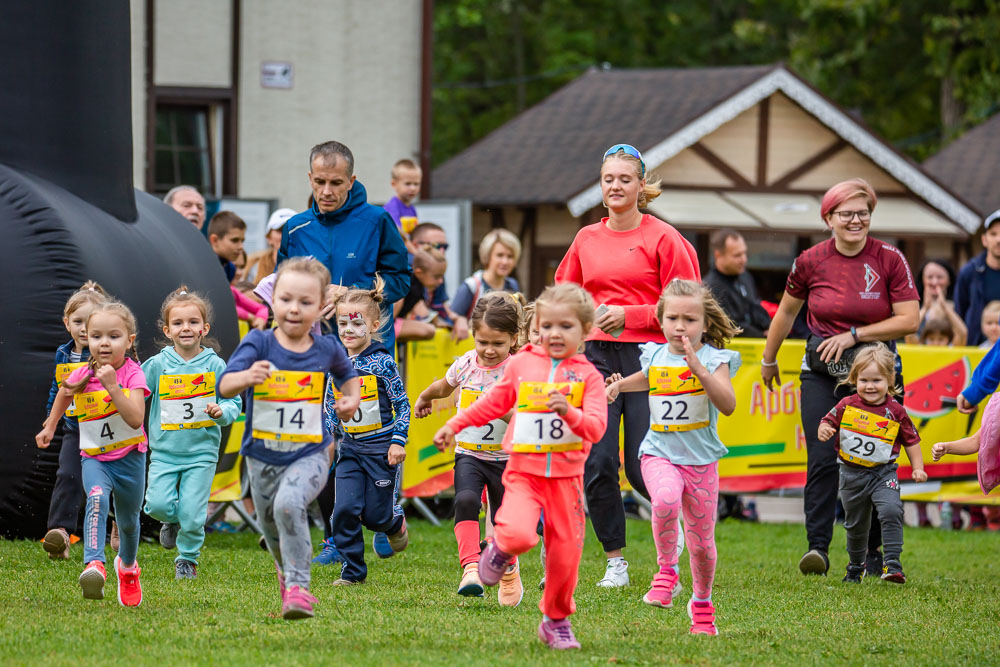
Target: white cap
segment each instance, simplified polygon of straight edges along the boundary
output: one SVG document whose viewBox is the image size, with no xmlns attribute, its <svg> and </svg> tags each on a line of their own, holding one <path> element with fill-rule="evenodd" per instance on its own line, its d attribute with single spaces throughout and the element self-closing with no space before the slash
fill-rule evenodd
<svg viewBox="0 0 1000 667">
<path fill-rule="evenodd" d="M 295 215 L 295 211 L 289 208 L 281 208 L 274 211 L 269 218 L 266 227 L 266 233 L 277 230 L 281 230 L 288 219 Z"/>
<path fill-rule="evenodd" d="M 998 209 L 985 218 L 983 225 L 983 232 L 987 231 L 994 222 L 1000 221 L 1000 209 Z"/>
</svg>

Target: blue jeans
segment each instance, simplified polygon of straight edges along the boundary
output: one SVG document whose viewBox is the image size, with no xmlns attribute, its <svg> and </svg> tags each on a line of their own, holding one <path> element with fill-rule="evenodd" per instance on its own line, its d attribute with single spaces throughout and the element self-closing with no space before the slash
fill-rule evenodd
<svg viewBox="0 0 1000 667">
<path fill-rule="evenodd" d="M 82 458 L 82 471 L 83 487 L 87 495 L 83 529 L 84 564 L 94 561 L 106 562 L 104 550 L 108 512 L 112 493 L 115 501 L 115 519 L 118 525 L 120 544 L 119 555 L 123 565 L 130 566 L 135 562 L 140 534 L 139 519 L 145 484 L 145 469 L 146 453 L 134 450 L 120 459 L 108 462 L 86 457 Z"/>
</svg>

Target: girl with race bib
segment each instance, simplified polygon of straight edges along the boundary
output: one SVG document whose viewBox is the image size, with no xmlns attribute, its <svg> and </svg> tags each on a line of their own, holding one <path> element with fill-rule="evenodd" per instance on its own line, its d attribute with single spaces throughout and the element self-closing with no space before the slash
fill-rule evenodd
<svg viewBox="0 0 1000 667">
<path fill-rule="evenodd" d="M 63 433 L 55 484 L 50 501 L 47 532 L 43 541 L 43 547 L 52 559 L 69 560 L 70 532 L 76 532 L 84 497 L 81 476 L 81 457 L 79 451 L 79 427 L 71 410 L 62 419 Z M 55 355 L 55 371 L 46 407 L 46 415 L 50 411 L 64 379 L 75 369 L 86 365 L 90 356 L 86 335 L 86 322 L 94 306 L 105 301 L 107 297 L 102 287 L 95 282 L 88 281 L 68 299 L 64 308 L 63 323 L 71 336 L 71 340 L 58 348 Z"/>
<path fill-rule="evenodd" d="M 672 608 L 674 594 L 679 590 L 677 566 L 680 511 L 691 562 L 693 595 L 686 608 L 692 623 L 690 633 L 716 635 L 715 610 L 711 596 L 717 557 L 714 534 L 718 500 L 718 460 L 728 453 L 717 432 L 718 414 L 732 415 L 737 401 L 731 379 L 742 363 L 738 352 L 723 349 L 728 339 L 740 332 L 718 304 L 707 287 L 694 281 L 675 279 L 666 286 L 657 303 L 656 314 L 667 342 L 641 345 L 640 371 L 607 385 L 608 399 L 613 400 L 622 391 L 649 392 L 650 427 L 639 448 L 641 472 L 652 503 L 652 527 L 659 568 L 643 601 L 649 605 Z"/>
<path fill-rule="evenodd" d="M 839 456 L 840 470 L 839 494 L 845 511 L 846 542 L 849 560 L 843 582 L 860 583 L 866 572 L 866 560 L 872 508 L 876 510 L 881 524 L 884 561 L 881 579 L 895 583 L 906 583 L 899 557 L 903 547 L 903 510 L 895 463 L 901 448 L 905 448 L 912 467 L 912 477 L 915 482 L 926 482 L 919 436 L 905 409 L 889 394 L 896 393 L 895 356 L 882 342 L 858 351 L 844 384 L 856 387 L 857 392 L 843 399 L 821 419 L 817 438 L 824 443 L 837 436 L 833 446 Z"/>
<path fill-rule="evenodd" d="M 79 422 L 83 485 L 87 498 L 84 520 L 84 570 L 78 579 L 85 599 L 102 599 L 106 578 L 104 546 L 109 505 L 113 493 L 121 546 L 114 562 L 118 581 L 118 601 L 124 606 L 138 606 L 142 600 L 140 569 L 136 560 L 139 540 L 139 515 L 144 488 L 147 439 L 143 427 L 145 397 L 150 393 L 140 366 L 134 358 L 135 354 L 136 323 L 132 312 L 121 302 L 107 301 L 94 306 L 87 320 L 86 331 L 91 357 L 86 366 L 76 369 L 65 379 L 42 431 L 35 437 L 39 447 L 46 447 L 51 440 L 57 423 L 72 401 Z"/>
<path fill-rule="evenodd" d="M 265 331 L 251 330 L 233 353 L 216 387 L 220 398 L 233 398 L 248 388 L 245 423 L 252 436 L 240 448 L 249 468 L 252 495 L 267 548 L 275 560 L 284 619 L 312 618 L 315 599 L 310 593 L 311 540 L 306 510 L 326 482 L 328 466 L 327 448 L 333 437 L 325 430 L 321 413 L 325 373 L 329 372 L 346 397 L 337 407 L 343 418 L 353 414 L 359 403 L 359 381 L 341 345 L 332 337 L 315 335 L 310 330 L 321 314 L 330 277 L 327 269 L 313 258 L 292 258 L 282 263 L 274 283 L 273 308 L 277 328 Z"/>
<path fill-rule="evenodd" d="M 396 510 L 395 497 L 399 466 L 406 457 L 405 446 L 409 428 L 410 406 L 403 382 L 391 353 L 379 342 L 378 332 L 381 326 L 384 282 L 377 274 L 373 289 L 350 289 L 336 301 L 336 319 L 339 335 L 361 380 L 361 401 L 346 415 L 341 407 L 342 396 L 330 387 L 327 393 L 327 414 L 340 417 L 329 424 L 331 430 L 338 428 L 344 432 L 335 467 L 336 494 L 331 520 L 334 544 L 343 561 L 341 576 L 333 585 L 345 585 L 363 583 L 367 577 L 362 526 L 374 532 L 373 548 L 383 533 L 387 538 L 389 548 L 384 556 L 375 548 L 380 557 L 389 557 L 405 549 L 408 542 L 406 522 L 401 510 Z"/>
<path fill-rule="evenodd" d="M 161 521 L 160 542 L 165 549 L 179 549 L 175 564 L 175 579 L 194 579 L 205 532 L 204 528 L 212 483 L 218 460 L 222 427 L 232 424 L 239 416 L 242 406 L 240 397 L 225 399 L 216 397 L 216 380 L 225 371 L 226 363 L 215 353 L 215 342 L 207 337 L 212 321 L 211 307 L 203 298 L 182 286 L 168 296 L 161 307 L 160 324 L 164 334 L 172 344 L 141 364 L 147 383 L 153 390 L 150 406 L 150 461 L 144 511 L 150 516 Z"/>
<path fill-rule="evenodd" d="M 554 649 L 579 648 L 568 617 L 575 611 L 574 595 L 585 533 L 583 498 L 583 466 L 591 446 L 605 432 L 607 416 L 603 377 L 580 352 L 584 336 L 594 323 L 595 311 L 591 296 L 577 284 L 565 283 L 547 288 L 535 302 L 541 344 L 527 346 L 509 361 L 501 380 L 472 405 L 448 421 L 434 436 L 438 447 L 454 444 L 456 434 L 471 426 L 483 427 L 515 409 L 503 440 L 503 450 L 510 455 L 502 480 L 505 493 L 496 517 L 494 541 L 481 553 L 479 573 L 483 585 L 497 585 L 514 557 L 531 549 L 538 541 L 536 525 L 543 514 L 546 554 L 546 584 L 540 606 L 544 616 L 537 632 L 541 640 Z"/>
<path fill-rule="evenodd" d="M 502 444 L 510 416 L 505 414 L 481 427 L 468 427 L 456 435 L 454 478 L 455 496 L 455 533 L 463 575 L 458 590 L 461 596 L 483 597 L 484 590 L 478 574 L 480 551 L 479 515 L 483 490 L 487 492 L 491 518 L 495 522 L 495 515 L 502 502 L 504 490 L 501 478 L 510 455 L 502 450 Z M 506 292 L 495 292 L 479 299 L 472 312 L 470 322 L 475 348 L 467 352 L 451 365 L 443 379 L 437 380 L 422 392 L 415 403 L 414 412 L 419 419 L 432 413 L 432 400 L 449 398 L 456 388 L 460 388 L 459 411 L 466 410 L 503 376 L 520 331 L 521 304 Z M 524 595 L 516 557 L 501 578 L 498 598 L 500 605 L 516 607 Z"/>
</svg>

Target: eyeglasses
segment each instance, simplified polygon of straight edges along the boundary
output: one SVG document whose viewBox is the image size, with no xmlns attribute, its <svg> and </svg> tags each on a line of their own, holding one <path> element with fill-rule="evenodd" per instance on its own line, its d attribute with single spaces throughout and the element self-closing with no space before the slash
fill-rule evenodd
<svg viewBox="0 0 1000 667">
<path fill-rule="evenodd" d="M 645 165 L 641 153 L 634 146 L 627 144 L 616 144 L 608 149 L 605 153 L 603 159 L 605 159 L 616 154 L 620 151 L 637 159 L 640 161 L 642 172 L 640 177 L 644 177 L 645 171 Z"/>
<path fill-rule="evenodd" d="M 859 210 L 857 211 L 838 211 L 836 212 L 841 222 L 848 223 L 852 221 L 855 216 L 857 216 L 858 220 L 862 222 L 868 221 L 870 219 L 871 215 L 870 211 L 866 210 Z"/>
<path fill-rule="evenodd" d="M 449 248 L 449 243 L 433 243 L 425 241 L 417 242 L 417 245 L 430 249 L 441 251 L 445 251 Z"/>
</svg>

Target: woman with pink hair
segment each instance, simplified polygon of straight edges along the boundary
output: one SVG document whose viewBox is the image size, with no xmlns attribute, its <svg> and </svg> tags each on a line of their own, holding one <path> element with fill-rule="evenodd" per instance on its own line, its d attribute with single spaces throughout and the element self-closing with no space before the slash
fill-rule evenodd
<svg viewBox="0 0 1000 667">
<path fill-rule="evenodd" d="M 803 304 L 807 305 L 809 336 L 801 373 L 801 419 L 807 446 L 807 473 L 804 502 L 809 549 L 798 564 L 804 574 L 826 574 L 829 567 L 828 551 L 832 537 L 839 480 L 836 448 L 817 439 L 820 419 L 851 392 L 849 386 L 837 384 L 846 377 L 857 350 L 876 341 L 884 341 L 895 353 L 895 341 L 918 330 L 919 302 L 913 276 L 903 254 L 892 245 L 869 237 L 869 226 L 878 200 L 871 186 L 860 177 L 839 183 L 827 191 L 821 202 L 821 218 L 833 237 L 805 251 L 794 260 L 779 308 L 769 330 L 761 364 L 762 381 L 771 390 L 781 383 L 776 355 Z M 879 522 L 872 521 L 867 568 L 870 574 L 882 571 Z M 896 352 L 896 383 L 902 387 L 901 363 Z"/>
</svg>

